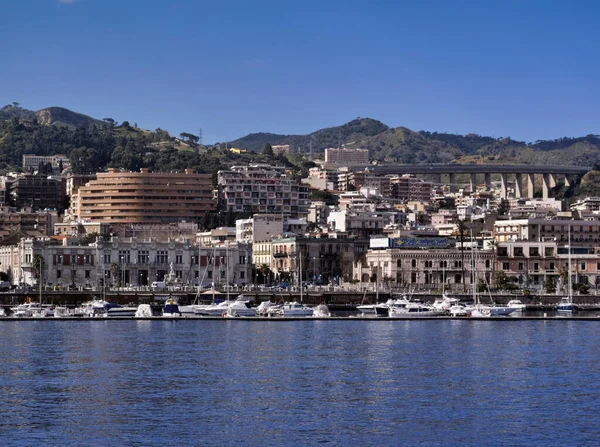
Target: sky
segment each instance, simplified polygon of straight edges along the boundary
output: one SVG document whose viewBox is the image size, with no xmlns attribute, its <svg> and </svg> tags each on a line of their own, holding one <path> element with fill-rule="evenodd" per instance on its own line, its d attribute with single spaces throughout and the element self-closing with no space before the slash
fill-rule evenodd
<svg viewBox="0 0 600 447">
<path fill-rule="evenodd" d="M 357 117 L 371 117 L 393 127 L 464 134 L 471 133 L 529 141 L 599 134 L 600 60 L 598 56 L 600 3 L 592 1 L 481 0 L 475 1 L 332 0 L 274 1 L 252 0 L 6 0 L 0 10 L 0 106 L 14 102 L 31 111 L 57 105 L 101 119 L 109 117 L 153 130 L 159 127 L 177 135 L 182 132 L 197 134 L 202 128 L 204 144 L 234 140 L 252 132 L 306 134 L 325 127 L 340 125 Z"/>
</svg>

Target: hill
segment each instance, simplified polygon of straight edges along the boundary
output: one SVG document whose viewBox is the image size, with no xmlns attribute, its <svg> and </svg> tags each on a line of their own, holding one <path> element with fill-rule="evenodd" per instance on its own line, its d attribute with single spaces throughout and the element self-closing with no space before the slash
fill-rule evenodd
<svg viewBox="0 0 600 447">
<path fill-rule="evenodd" d="M 0 109 L 0 120 L 7 120 L 17 116 L 20 120 L 35 121 L 43 125 L 54 125 L 58 127 L 66 127 L 70 129 L 74 129 L 81 126 L 88 128 L 94 125 L 101 127 L 106 122 L 60 107 L 50 107 L 37 111 L 33 111 L 22 108 L 16 103 L 5 106 Z"/>
<path fill-rule="evenodd" d="M 592 135 L 576 138 L 562 138 L 554 140 L 541 140 L 531 143 L 505 138 L 495 138 L 473 134 L 461 135 L 422 131 L 416 132 L 405 127 L 391 128 L 380 122 L 369 118 L 359 118 L 341 126 L 326 128 L 307 135 L 281 135 L 270 133 L 253 133 L 230 143 L 234 146 L 259 152 L 265 144 L 290 144 L 300 152 L 308 152 L 311 145 L 313 152 L 318 153 L 329 147 L 338 147 L 341 143 L 346 147 L 368 148 L 372 160 L 399 162 L 408 164 L 421 163 L 441 163 L 453 161 L 461 163 L 506 163 L 592 165 L 600 161 L 600 136 Z"/>
</svg>

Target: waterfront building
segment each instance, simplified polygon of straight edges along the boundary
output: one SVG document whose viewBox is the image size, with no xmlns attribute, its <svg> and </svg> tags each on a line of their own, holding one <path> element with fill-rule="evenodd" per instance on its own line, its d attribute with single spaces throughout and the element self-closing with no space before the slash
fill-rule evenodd
<svg viewBox="0 0 600 447">
<path fill-rule="evenodd" d="M 58 221 L 58 215 L 56 211 L 50 211 L 46 210 L 33 212 L 30 208 L 20 211 L 3 205 L 0 209 L 0 239 L 5 238 L 15 233 L 25 234 L 34 237 L 46 236 L 53 234 L 53 229 Z"/>
<path fill-rule="evenodd" d="M 300 267 L 302 261 L 302 281 L 313 281 L 320 284 L 332 284 L 352 280 L 352 266 L 356 252 L 365 251 L 368 241 L 343 238 L 313 238 L 293 236 L 291 237 L 274 238 L 271 243 L 272 258 L 270 267 L 277 278 L 284 272 L 291 274 L 297 284 Z"/>
<path fill-rule="evenodd" d="M 202 247 L 211 247 L 222 246 L 226 244 L 236 242 L 236 227 L 219 227 L 207 231 L 198 233 L 197 239 Z"/>
<path fill-rule="evenodd" d="M 15 284 L 21 283 L 31 285 L 37 284 L 37 274 L 33 264 L 36 254 L 44 259 L 42 270 L 44 284 L 54 287 L 63 288 L 101 287 L 103 283 L 107 286 L 121 286 L 134 287 L 147 286 L 155 281 L 168 281 L 174 285 L 186 286 L 211 285 L 223 285 L 228 280 L 233 284 L 244 285 L 251 282 L 251 246 L 247 244 L 229 244 L 218 247 L 200 247 L 192 243 L 190 239 L 174 239 L 165 242 L 112 237 L 107 239 L 100 238 L 94 243 L 86 245 L 78 245 L 76 240 L 65 238 L 61 242 L 50 239 L 45 240 L 26 238 L 21 239 L 16 246 L 18 254 L 10 266 Z M 7 258 L 9 248 L 3 248 Z M 7 270 L 3 264 L 2 269 Z"/>
<path fill-rule="evenodd" d="M 245 212 L 279 214 L 294 217 L 306 216 L 308 211 L 309 195 L 307 187 L 299 184 L 283 167 L 275 167 L 265 164 L 252 164 L 248 166 L 234 166 L 227 170 L 218 171 L 218 201 L 222 210 L 232 212 Z"/>
<path fill-rule="evenodd" d="M 380 286 L 384 286 L 409 290 L 418 289 L 440 290 L 442 289 L 460 291 L 465 290 L 472 291 L 473 275 L 470 250 L 463 253 L 459 248 L 429 248 L 440 244 L 439 239 L 414 238 L 414 243 L 407 243 L 411 239 L 406 237 L 398 247 L 386 247 L 369 249 L 363 258 L 354 263 L 353 279 L 363 282 L 379 282 Z M 479 251 L 475 257 L 476 261 L 477 283 L 482 281 L 490 286 L 492 279 L 494 257 L 491 252 Z"/>
<path fill-rule="evenodd" d="M 140 172 L 120 172 L 115 169 L 109 169 L 107 173 L 97 173 L 97 180 L 91 180 L 86 185 L 79 188 L 77 196 L 77 219 L 119 224 L 132 223 L 157 223 L 174 222 L 182 220 L 196 220 L 203 217 L 208 212 L 217 209 L 213 198 L 211 174 L 196 174 L 189 170 L 184 173 L 152 173 L 144 167 Z"/>
<path fill-rule="evenodd" d="M 366 239 L 373 235 L 381 234 L 384 228 L 388 225 L 392 225 L 396 223 L 396 217 L 397 213 L 393 212 L 385 213 L 380 213 L 366 212 L 362 213 L 343 211 L 330 212 L 328 219 L 328 225 L 331 231 L 339 231 L 347 233 L 349 236 Z"/>
</svg>

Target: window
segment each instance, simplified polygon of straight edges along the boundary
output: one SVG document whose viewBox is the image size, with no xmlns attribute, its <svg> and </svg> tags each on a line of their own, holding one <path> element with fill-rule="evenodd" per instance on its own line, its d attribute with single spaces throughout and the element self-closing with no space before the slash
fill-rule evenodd
<svg viewBox="0 0 600 447">
<path fill-rule="evenodd" d="M 108 254 L 104 254 L 103 258 L 104 260 L 104 264 L 111 264 L 111 255 L 109 252 Z"/>
<path fill-rule="evenodd" d="M 90 278 L 90 270 L 85 270 L 85 278 L 88 279 Z"/>
<path fill-rule="evenodd" d="M 25 263 L 31 263 L 32 256 L 30 255 L 32 254 L 26 254 L 25 257 Z"/>
<path fill-rule="evenodd" d="M 502 268 L 504 271 L 508 271 L 509 269 L 509 263 L 507 262 L 505 262 L 502 264 Z"/>
<path fill-rule="evenodd" d="M 208 270 L 207 272 L 207 276 L 210 280 L 211 279 L 213 278 L 213 274 L 212 270 Z"/>
<path fill-rule="evenodd" d="M 529 250 L 529 256 L 539 256 L 539 248 L 537 247 L 530 247 Z"/>
<path fill-rule="evenodd" d="M 554 251 L 553 247 L 546 247 L 544 251 L 546 257 L 552 257 L 554 255 Z"/>
<path fill-rule="evenodd" d="M 240 257 L 239 255 L 239 264 L 242 265 L 246 264 L 246 256 L 241 255 Z"/>
<path fill-rule="evenodd" d="M 555 267 L 555 263 L 554 262 L 550 262 L 549 265 L 549 270 L 554 271 Z"/>
<path fill-rule="evenodd" d="M 485 268 L 488 268 L 489 270 L 490 266 L 490 260 L 488 259 L 486 260 L 485 261 Z"/>
<path fill-rule="evenodd" d="M 534 271 L 537 272 L 539 271 L 539 263 L 535 262 L 534 265 Z"/>
<path fill-rule="evenodd" d="M 416 268 L 416 259 L 412 259 L 411 264 L 412 267 L 415 268 Z"/>
<path fill-rule="evenodd" d="M 182 264 L 183 262 L 183 255 L 181 254 L 177 254 L 175 257 L 175 264 Z"/>
<path fill-rule="evenodd" d="M 168 262 L 168 252 L 165 250 L 159 250 L 158 252 L 157 250 L 156 262 L 159 264 L 167 264 Z"/>
<path fill-rule="evenodd" d="M 62 274 L 61 270 L 57 270 L 56 275 L 57 279 L 60 279 Z"/>
<path fill-rule="evenodd" d="M 586 270 L 586 262 L 581 262 L 581 270 L 584 271 Z"/>
<path fill-rule="evenodd" d="M 120 250 L 119 253 L 119 262 L 122 263 L 129 263 L 131 262 L 130 257 L 130 251 L 128 250 Z"/>
<path fill-rule="evenodd" d="M 521 262 L 519 262 L 518 265 L 518 270 L 521 271 L 524 269 L 524 264 Z"/>
<path fill-rule="evenodd" d="M 398 259 L 397 262 L 397 267 L 400 268 L 402 264 L 402 263 L 401 259 Z"/>
<path fill-rule="evenodd" d="M 240 279 L 245 279 L 245 272 L 243 271 L 242 270 L 239 274 Z"/>
<path fill-rule="evenodd" d="M 177 279 L 181 279 L 182 277 L 182 272 L 181 270 L 177 270 L 175 271 L 176 277 Z"/>
<path fill-rule="evenodd" d="M 524 247 L 515 247 L 514 250 L 514 256 L 523 256 L 524 253 L 523 248 Z"/>
</svg>

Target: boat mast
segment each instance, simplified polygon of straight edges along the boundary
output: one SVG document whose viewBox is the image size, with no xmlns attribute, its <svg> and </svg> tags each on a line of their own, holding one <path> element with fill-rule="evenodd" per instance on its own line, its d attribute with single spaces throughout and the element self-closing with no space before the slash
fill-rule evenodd
<svg viewBox="0 0 600 447">
<path fill-rule="evenodd" d="M 300 249 L 299 254 L 299 275 L 300 295 L 300 301 L 302 304 L 303 300 L 303 293 L 302 274 L 302 254 Z"/>
<path fill-rule="evenodd" d="M 570 224 L 568 227 L 568 242 L 569 246 L 568 259 L 568 294 L 569 302 L 571 303 L 573 302 L 572 295 L 572 277 L 571 273 L 572 269 L 571 264 L 571 245 L 570 228 Z"/>
<path fill-rule="evenodd" d="M 471 251 L 472 273 L 472 292 L 473 296 L 474 304 L 478 304 L 478 302 L 476 290 L 476 263 L 474 250 L 473 243 L 473 234 L 471 229 Z"/>
</svg>

